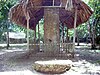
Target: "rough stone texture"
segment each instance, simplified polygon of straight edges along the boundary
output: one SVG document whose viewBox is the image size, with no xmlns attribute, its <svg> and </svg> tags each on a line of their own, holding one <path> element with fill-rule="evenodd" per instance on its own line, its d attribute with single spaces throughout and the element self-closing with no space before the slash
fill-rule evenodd
<svg viewBox="0 0 100 75">
<path fill-rule="evenodd" d="M 60 74 L 63 73 L 69 70 L 71 68 L 71 65 L 70 64 L 65 64 L 65 62 L 69 62 L 69 61 L 65 61 L 63 62 L 63 60 L 61 60 L 59 61 L 59 60 L 55 60 L 53 61 L 51 60 L 51 61 L 40 61 L 40 62 L 38 61 L 38 62 L 35 62 L 34 69 L 39 72 L 38 72 L 47 73 L 47 74 Z M 42 62 L 42 63 L 41 62 Z M 62 63 L 63 62 L 63 63 Z"/>
<path fill-rule="evenodd" d="M 44 11 L 44 43 L 46 44 L 44 50 L 46 52 L 50 55 L 50 53 L 53 54 L 53 53 L 57 53 L 59 50 L 59 45 L 56 44 L 59 43 L 60 39 L 59 38 L 59 8 L 45 8 Z"/>
</svg>

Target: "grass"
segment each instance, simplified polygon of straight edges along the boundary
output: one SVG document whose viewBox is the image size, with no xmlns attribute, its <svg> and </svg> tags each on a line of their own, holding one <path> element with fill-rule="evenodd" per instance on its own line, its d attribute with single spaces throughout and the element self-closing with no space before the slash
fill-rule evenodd
<svg viewBox="0 0 100 75">
<path fill-rule="evenodd" d="M 95 62 L 100 64 L 100 60 L 98 60 Z"/>
</svg>

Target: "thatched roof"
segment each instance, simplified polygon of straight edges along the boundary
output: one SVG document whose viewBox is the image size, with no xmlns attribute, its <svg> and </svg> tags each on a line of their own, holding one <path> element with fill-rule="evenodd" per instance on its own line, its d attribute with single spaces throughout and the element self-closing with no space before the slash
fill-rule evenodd
<svg viewBox="0 0 100 75">
<path fill-rule="evenodd" d="M 10 17 L 11 21 L 12 21 L 18 24 L 26 27 L 27 22 L 26 19 L 26 18 L 23 11 L 23 7 L 22 7 L 25 2 L 26 1 L 28 1 L 27 5 L 27 9 L 29 13 L 30 18 L 29 25 L 31 29 L 35 29 L 36 25 L 37 23 L 38 25 L 38 23 L 41 18 L 43 18 L 44 14 L 44 7 L 41 6 L 51 6 L 52 4 L 52 0 L 24 0 L 20 0 L 19 4 L 16 5 L 11 8 L 10 13 Z M 66 23 L 67 27 L 69 28 L 73 28 L 74 24 L 75 6 L 76 7 L 77 7 L 78 12 L 77 21 L 77 27 L 80 23 L 81 24 L 85 22 L 89 19 L 93 12 L 92 11 L 89 6 L 82 1 L 80 0 L 72 0 L 73 6 L 74 7 L 71 11 L 65 10 L 66 2 L 68 0 L 55 0 L 55 6 L 61 6 L 59 10 L 59 12 L 60 22 L 65 23 Z"/>
</svg>

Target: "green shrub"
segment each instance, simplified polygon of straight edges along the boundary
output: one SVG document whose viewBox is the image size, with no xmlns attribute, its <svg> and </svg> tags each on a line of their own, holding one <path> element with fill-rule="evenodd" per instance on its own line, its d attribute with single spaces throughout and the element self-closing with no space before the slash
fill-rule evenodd
<svg viewBox="0 0 100 75">
<path fill-rule="evenodd" d="M 96 37 L 96 44 L 100 44 L 100 35 Z"/>
</svg>

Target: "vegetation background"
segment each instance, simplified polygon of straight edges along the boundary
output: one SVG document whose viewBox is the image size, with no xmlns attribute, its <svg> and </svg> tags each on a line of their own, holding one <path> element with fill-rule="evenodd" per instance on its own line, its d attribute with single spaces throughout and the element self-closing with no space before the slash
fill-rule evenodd
<svg viewBox="0 0 100 75">
<path fill-rule="evenodd" d="M 77 31 L 78 35 L 77 33 L 77 38 L 82 39 L 82 40 L 85 39 L 89 38 L 89 37 L 93 39 L 91 39 L 93 46 L 94 47 L 95 47 L 93 41 L 99 41 L 99 42 L 95 42 L 99 44 L 100 44 L 100 5 L 100 1 L 98 0 L 86 0 L 83 2 L 87 2 L 87 3 L 91 8 L 94 12 L 94 14 L 93 14 L 88 22 L 83 24 L 78 27 L 77 26 Z M 27 29 L 23 27 L 21 27 L 21 26 L 14 23 L 10 22 L 8 14 L 9 14 L 10 8 L 16 4 L 17 2 L 18 4 L 18 0 L 0 0 L 0 42 L 1 44 L 6 43 L 7 43 L 6 40 L 6 36 L 2 35 L 6 32 L 22 32 L 26 34 Z M 40 35 L 40 40 L 43 40 L 43 32 L 44 34 L 43 27 L 44 21 L 42 18 L 40 22 L 39 21 L 40 30 L 39 28 L 40 32 L 39 36 L 38 37 L 38 30 L 37 28 L 36 35 L 37 40 L 38 38 Z M 30 40 L 34 39 L 34 35 L 35 35 L 33 30 L 30 30 Z M 70 29 L 68 33 L 68 36 L 71 37 L 73 36 L 73 29 Z M 95 40 L 98 36 L 99 39 Z M 94 38 L 92 37 L 93 35 L 94 37 Z M 66 34 L 65 32 L 64 34 Z"/>
</svg>

